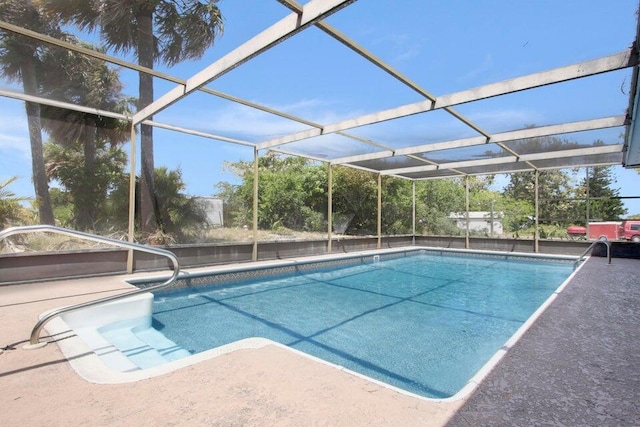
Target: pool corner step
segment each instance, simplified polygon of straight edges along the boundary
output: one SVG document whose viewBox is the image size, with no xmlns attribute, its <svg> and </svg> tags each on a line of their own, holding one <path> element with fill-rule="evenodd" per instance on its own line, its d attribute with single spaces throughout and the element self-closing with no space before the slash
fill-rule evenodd
<svg viewBox="0 0 640 427">
<path fill-rule="evenodd" d="M 170 361 L 181 359 L 191 355 L 191 353 L 167 338 L 164 334 L 152 327 L 146 328 L 134 328 L 132 332 L 143 341 L 156 350 L 165 360 Z"/>
<path fill-rule="evenodd" d="M 103 336 L 116 348 L 133 363 L 141 369 L 145 369 L 164 364 L 171 361 L 180 359 L 190 355 L 188 351 L 180 347 L 165 337 L 161 332 L 149 327 L 132 327 L 132 325 L 123 325 L 120 327 L 113 327 L 100 331 Z"/>
</svg>

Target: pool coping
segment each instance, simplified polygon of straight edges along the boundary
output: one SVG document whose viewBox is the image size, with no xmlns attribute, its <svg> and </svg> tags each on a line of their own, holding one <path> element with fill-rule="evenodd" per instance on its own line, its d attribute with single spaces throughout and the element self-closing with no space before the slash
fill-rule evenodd
<svg viewBox="0 0 640 427">
<path fill-rule="evenodd" d="M 158 366 L 146 369 L 127 372 L 119 372 L 109 368 L 93 350 L 59 317 L 52 319 L 45 328 L 52 335 L 71 366 L 81 378 L 89 382 L 100 384 L 116 384 L 129 383 L 159 376 L 242 349 L 257 349 L 270 345 L 278 347 L 392 390 L 405 395 L 429 402 L 440 403 L 457 402 L 466 398 L 471 394 L 563 290 L 583 266 L 582 262 L 516 331 L 503 345 L 466 383 L 456 394 L 446 398 L 429 398 L 397 387 L 268 339 L 260 337 L 247 338 Z M 409 246 L 408 247 L 343 254 L 336 254 L 307 257 L 301 259 L 268 261 L 247 265 L 212 267 L 191 273 L 181 274 L 178 278 L 197 277 L 208 275 L 260 270 L 266 268 L 293 267 L 325 261 L 363 258 L 386 254 L 396 255 L 402 253 L 421 251 L 468 255 L 507 258 L 511 257 L 569 261 L 576 261 L 577 257 L 573 256 L 459 249 Z M 130 286 L 137 283 L 161 280 L 166 276 L 149 275 L 142 277 L 122 281 Z"/>
<path fill-rule="evenodd" d="M 507 252 L 465 249 L 413 246 L 403 247 L 354 252 L 342 254 L 328 254 L 282 260 L 259 261 L 249 264 L 235 264 L 231 266 L 224 265 L 208 267 L 202 267 L 188 271 L 181 271 L 175 283 L 162 290 L 168 290 L 186 287 L 194 287 L 204 284 L 208 285 L 217 283 L 234 281 L 257 277 L 298 272 L 307 269 L 311 269 L 320 264 L 324 266 L 340 266 L 349 264 L 349 261 L 355 264 L 359 259 L 361 263 L 378 255 L 396 255 L 417 252 L 446 253 L 450 255 L 471 255 L 504 259 L 509 258 L 560 261 L 564 262 L 577 261 L 578 257 L 574 256 L 547 254 L 535 254 L 519 252 Z M 154 274 L 130 279 L 125 282 L 139 287 L 149 286 L 163 281 L 171 276 L 165 275 Z M 255 274 L 261 271 L 261 275 Z"/>
</svg>

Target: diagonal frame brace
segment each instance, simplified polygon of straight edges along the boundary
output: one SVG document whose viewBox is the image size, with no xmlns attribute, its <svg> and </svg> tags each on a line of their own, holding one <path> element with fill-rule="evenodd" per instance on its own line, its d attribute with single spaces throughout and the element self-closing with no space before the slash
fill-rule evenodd
<svg viewBox="0 0 640 427">
<path fill-rule="evenodd" d="M 322 132 L 326 134 L 378 123 L 466 103 L 549 85 L 582 78 L 631 67 L 638 65 L 638 59 L 630 49 L 619 53 L 584 62 L 524 76 L 438 97 L 434 106 L 431 101 L 422 101 L 372 113 L 326 125 Z M 319 135 L 321 131 L 315 131 L 312 136 L 304 132 L 295 133 L 272 139 L 258 144 L 260 150 L 297 141 Z M 488 142 L 496 142 L 493 135 Z"/>
<path fill-rule="evenodd" d="M 186 85 L 178 85 L 141 110 L 133 116 L 133 123 L 137 124 L 149 118 L 211 81 L 221 76 L 257 56 L 281 42 L 312 25 L 317 21 L 325 18 L 354 2 L 356 0 L 312 0 L 304 6 L 301 14 L 293 13 L 284 18 L 194 75 L 186 81 Z"/>
</svg>

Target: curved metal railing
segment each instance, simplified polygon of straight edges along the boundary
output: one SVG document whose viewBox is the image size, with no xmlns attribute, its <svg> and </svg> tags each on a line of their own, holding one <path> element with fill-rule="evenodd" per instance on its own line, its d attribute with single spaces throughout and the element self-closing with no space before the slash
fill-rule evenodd
<svg viewBox="0 0 640 427">
<path fill-rule="evenodd" d="M 10 227 L 0 232 L 0 241 L 13 235 L 20 234 L 43 232 L 48 232 L 71 236 L 80 239 L 109 244 L 113 246 L 145 252 L 166 257 L 173 263 L 173 273 L 171 277 L 164 282 L 160 284 L 98 299 L 52 310 L 41 317 L 32 330 L 30 338 L 30 346 L 46 345 L 39 342 L 40 333 L 45 324 L 53 318 L 62 314 L 67 313 L 95 305 L 128 297 L 141 293 L 152 291 L 165 287 L 175 282 L 179 274 L 180 269 L 177 257 L 171 252 L 166 250 L 95 235 L 91 234 L 49 225 L 35 225 L 29 226 Z"/>
<path fill-rule="evenodd" d="M 574 263 L 574 271 L 577 266 L 583 259 L 586 254 L 594 248 L 596 244 L 601 243 L 605 244 L 608 261 L 608 264 L 611 264 L 611 244 L 605 236 L 601 236 L 599 239 L 591 243 L 591 245 L 578 257 Z"/>
</svg>

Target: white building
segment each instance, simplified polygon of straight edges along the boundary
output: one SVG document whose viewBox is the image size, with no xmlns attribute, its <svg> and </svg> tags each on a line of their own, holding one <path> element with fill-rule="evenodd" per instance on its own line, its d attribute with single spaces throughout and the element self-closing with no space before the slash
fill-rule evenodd
<svg viewBox="0 0 640 427">
<path fill-rule="evenodd" d="M 502 224 L 503 212 L 476 211 L 474 212 L 469 212 L 469 230 L 478 233 L 484 233 L 490 236 L 495 236 L 503 234 L 503 226 Z M 467 224 L 467 218 L 466 213 L 457 212 L 449 214 L 449 218 L 455 221 L 456 226 L 461 229 L 466 230 Z"/>
<path fill-rule="evenodd" d="M 196 200 L 201 203 L 204 208 L 207 215 L 207 219 L 209 226 L 214 227 L 224 227 L 223 214 L 223 200 L 218 198 L 208 197 L 196 197 Z"/>
</svg>

